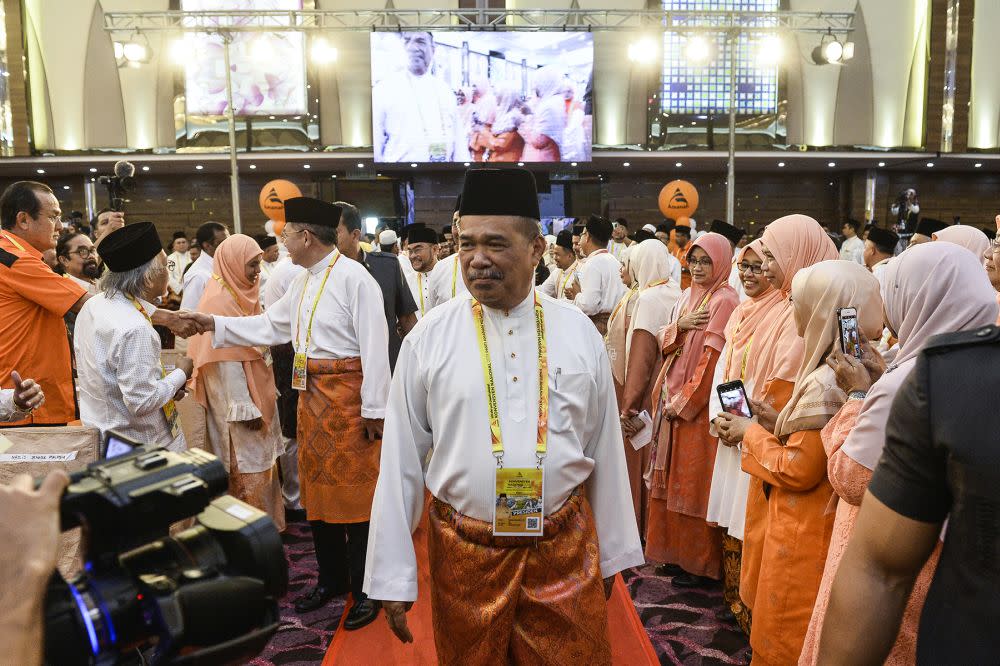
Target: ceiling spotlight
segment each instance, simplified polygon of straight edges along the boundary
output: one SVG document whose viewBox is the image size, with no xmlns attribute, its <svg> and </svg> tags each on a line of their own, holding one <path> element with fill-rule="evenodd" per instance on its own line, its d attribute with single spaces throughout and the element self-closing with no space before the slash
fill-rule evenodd
<svg viewBox="0 0 1000 666">
<path fill-rule="evenodd" d="M 757 52 L 757 60 L 760 65 L 765 66 L 772 66 L 776 65 L 782 60 L 783 52 L 783 46 L 780 38 L 776 35 L 766 35 L 759 41 Z"/>
<path fill-rule="evenodd" d="M 934 167 L 934 163 L 932 162 L 927 162 L 926 165 L 928 168 L 932 168 Z"/>
<path fill-rule="evenodd" d="M 524 165 L 524 162 L 518 162 L 518 166 L 521 167 L 525 166 Z"/>
<path fill-rule="evenodd" d="M 469 167 L 470 166 L 470 162 L 465 162 L 463 163 L 465 167 Z"/>
<path fill-rule="evenodd" d="M 978 162 L 974 164 L 974 168 L 981 168 L 983 164 Z"/>
<path fill-rule="evenodd" d="M 338 178 L 337 177 L 336 173 L 335 175 L 334 173 L 331 177 L 334 179 Z"/>
<path fill-rule="evenodd" d="M 128 42 L 123 45 L 122 54 L 125 60 L 130 63 L 141 63 L 148 62 L 150 55 L 148 45 L 138 42 Z"/>
<path fill-rule="evenodd" d="M 820 44 L 812 51 L 812 59 L 817 65 L 834 64 L 839 64 L 845 62 L 853 57 L 854 53 L 854 44 L 849 41 L 846 45 L 838 40 L 832 33 L 830 29 L 826 34 L 822 36 Z"/>
<path fill-rule="evenodd" d="M 45 174 L 45 170 L 41 168 L 39 168 L 35 170 L 37 174 Z"/>
<path fill-rule="evenodd" d="M 710 58 L 711 54 L 711 48 L 709 43 L 704 37 L 696 35 L 688 38 L 685 46 L 686 56 L 689 62 L 694 64 L 707 62 Z"/>
<path fill-rule="evenodd" d="M 357 168 L 361 169 L 364 168 L 364 163 L 357 163 Z"/>
<path fill-rule="evenodd" d="M 779 162 L 777 166 L 780 168 L 786 167 L 785 166 L 785 162 Z"/>
<path fill-rule="evenodd" d="M 576 162 L 571 162 L 571 166 L 574 167 L 575 167 L 579 164 Z"/>
<path fill-rule="evenodd" d="M 120 42 L 116 41 L 113 43 L 115 59 L 118 60 L 122 60 L 124 57 L 124 44 Z"/>
<path fill-rule="evenodd" d="M 828 163 L 828 167 L 832 167 L 831 168 L 836 166 L 836 163 L 831 161 L 831 162 Z"/>
<path fill-rule="evenodd" d="M 89 170 L 90 173 L 95 173 L 99 170 L 97 168 L 93 167 L 89 168 Z"/>
<path fill-rule="evenodd" d="M 150 167 L 145 165 L 141 167 L 142 171 L 147 172 L 150 170 Z"/>
<path fill-rule="evenodd" d="M 413 168 L 415 168 L 419 165 L 416 163 L 410 163 L 410 167 Z"/>
<path fill-rule="evenodd" d="M 195 168 L 197 170 L 203 170 L 203 165 L 196 165 Z"/>
<path fill-rule="evenodd" d="M 309 164 L 304 164 L 303 167 L 305 169 L 310 169 L 311 167 L 311 165 Z"/>
<path fill-rule="evenodd" d="M 880 167 L 885 167 L 886 165 L 887 164 L 883 161 L 879 161 L 877 166 Z"/>
<path fill-rule="evenodd" d="M 675 165 L 675 167 L 679 168 L 682 167 L 682 162 L 676 162 Z"/>
<path fill-rule="evenodd" d="M 256 165 L 254 164 L 250 164 L 249 167 L 249 169 L 253 170 L 256 169 Z"/>
<path fill-rule="evenodd" d="M 311 55 L 312 61 L 316 64 L 327 64 L 336 61 L 338 56 L 338 52 L 336 48 L 332 47 L 325 38 L 320 37 L 312 40 Z"/>
<path fill-rule="evenodd" d="M 63 188 L 65 190 L 70 190 L 71 188 L 72 187 L 68 185 L 64 185 Z"/>
<path fill-rule="evenodd" d="M 639 64 L 648 64 L 656 62 L 657 58 L 657 46 L 655 41 L 647 36 L 629 45 L 627 52 L 628 59 L 632 62 Z"/>
<path fill-rule="evenodd" d="M 623 162 L 623 167 L 630 167 L 630 162 Z"/>
</svg>

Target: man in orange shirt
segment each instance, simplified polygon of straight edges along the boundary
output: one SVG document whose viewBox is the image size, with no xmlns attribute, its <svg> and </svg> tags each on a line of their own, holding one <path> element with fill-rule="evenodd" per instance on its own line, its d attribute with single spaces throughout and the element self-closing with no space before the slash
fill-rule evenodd
<svg viewBox="0 0 1000 666">
<path fill-rule="evenodd" d="M 677 224 L 674 229 L 674 238 L 676 249 L 671 248 L 671 252 L 676 259 L 680 262 L 682 269 L 681 288 L 686 289 L 691 285 L 691 276 L 688 267 L 686 257 L 691 236 L 691 227 L 683 224 Z"/>
<path fill-rule="evenodd" d="M 33 378 L 45 390 L 46 402 L 22 420 L 1 425 L 6 426 L 42 425 L 63 425 L 76 419 L 76 415 L 69 343 L 63 317 L 69 312 L 77 313 L 90 296 L 77 284 L 54 273 L 42 260 L 42 253 L 55 247 L 62 226 L 59 202 L 46 184 L 32 181 L 18 181 L 9 186 L 0 197 L 0 387 L 12 388 L 11 372 L 16 369 Z M 166 326 L 179 335 L 189 335 L 196 332 L 191 324 L 182 320 L 174 313 L 158 310 L 154 316 L 154 322 Z"/>
</svg>

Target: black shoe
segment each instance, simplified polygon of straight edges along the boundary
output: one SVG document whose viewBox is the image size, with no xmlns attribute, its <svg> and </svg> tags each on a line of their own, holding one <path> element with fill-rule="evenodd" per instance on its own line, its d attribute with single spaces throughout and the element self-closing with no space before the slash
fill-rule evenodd
<svg viewBox="0 0 1000 666">
<path fill-rule="evenodd" d="M 687 588 L 703 587 L 709 583 L 711 579 L 705 577 L 699 576 L 685 572 L 677 575 L 672 578 L 672 585 L 676 587 Z"/>
<path fill-rule="evenodd" d="M 306 521 L 306 514 L 304 509 L 292 509 L 286 508 L 285 511 L 286 522 L 302 522 Z"/>
<path fill-rule="evenodd" d="M 661 564 L 654 569 L 654 573 L 659 576 L 676 576 L 685 573 L 683 569 L 679 565 L 673 564 Z"/>
<path fill-rule="evenodd" d="M 359 629 L 369 624 L 377 618 L 380 606 L 377 602 L 366 597 L 359 602 L 354 604 L 351 608 L 344 623 L 344 629 L 349 631 Z"/>
<path fill-rule="evenodd" d="M 317 584 L 312 590 L 297 599 L 294 604 L 295 612 L 302 613 L 310 612 L 320 608 L 327 604 L 334 597 L 342 594 L 347 590 L 340 590 Z"/>
</svg>

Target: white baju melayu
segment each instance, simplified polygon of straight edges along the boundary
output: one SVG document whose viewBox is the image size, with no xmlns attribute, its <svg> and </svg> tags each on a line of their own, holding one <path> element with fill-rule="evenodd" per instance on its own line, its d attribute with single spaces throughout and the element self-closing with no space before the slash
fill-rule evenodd
<svg viewBox="0 0 1000 666">
<path fill-rule="evenodd" d="M 180 294 L 183 288 L 184 269 L 191 263 L 190 252 L 173 252 L 167 256 L 168 262 L 173 262 L 173 269 L 169 271 L 169 288 L 176 294 Z"/>
<path fill-rule="evenodd" d="M 879 282 L 880 286 L 884 287 L 885 272 L 888 264 L 894 257 L 890 257 L 880 261 L 873 266 L 872 265 L 871 271 L 873 275 Z"/>
<path fill-rule="evenodd" d="M 196 311 L 207 283 L 213 273 L 214 259 L 203 251 L 184 276 L 181 309 Z"/>
<path fill-rule="evenodd" d="M 742 470 L 740 449 L 736 447 L 730 447 L 718 442 L 710 489 L 710 493 L 706 517 L 706 522 L 715 523 L 726 529 L 729 536 L 743 541 L 744 537 L 747 498 L 751 476 Z M 713 389 L 710 393 L 708 416 L 710 434 L 718 436 L 711 424 L 712 420 L 724 411 L 717 391 Z M 716 364 L 712 386 L 716 387 L 724 382 L 725 361 Z M 743 381 L 748 395 L 753 395 L 753 382 Z M 728 344 L 722 348 L 720 359 L 725 359 L 728 352 Z"/>
<path fill-rule="evenodd" d="M 580 284 L 581 290 L 573 302 L 588 316 L 612 312 L 614 308 L 627 291 L 621 279 L 621 264 L 605 250 L 597 250 L 589 255 L 580 272 Z"/>
<path fill-rule="evenodd" d="M 433 270 L 426 272 L 419 272 L 412 270 L 408 273 L 404 273 L 405 278 L 414 300 L 418 308 L 415 314 L 418 320 L 427 314 L 431 308 L 431 298 L 430 275 Z"/>
<path fill-rule="evenodd" d="M 608 253 L 610 254 L 621 263 L 624 263 L 627 251 L 631 245 L 624 243 L 620 243 L 613 240 L 608 243 L 607 249 Z"/>
<path fill-rule="evenodd" d="M 424 488 L 462 514 L 478 520 L 493 521 L 496 460 L 491 452 L 489 416 L 470 296 L 463 296 L 433 310 L 405 337 L 392 382 L 384 432 L 380 474 L 373 502 L 364 591 L 375 600 L 415 601 L 417 594 L 417 567 L 411 535 L 424 509 Z M 584 484 L 593 509 L 600 548 L 601 576 L 606 577 L 644 562 L 633 510 L 614 389 L 603 341 L 589 320 L 569 304 L 542 296 L 548 352 L 549 411 L 547 453 L 544 463 L 544 513 L 548 517 L 560 508 L 576 487 Z M 534 466 L 539 388 L 533 294 L 508 312 L 484 308 L 484 319 L 497 393 L 506 467 Z M 558 340 L 573 340 L 575 344 L 554 344 Z"/>
<path fill-rule="evenodd" d="M 76 277 L 66 272 L 64 276 L 77 284 L 86 290 L 89 295 L 95 296 L 101 293 L 96 282 L 90 282 Z"/>
<path fill-rule="evenodd" d="M 372 113 L 374 160 L 378 162 L 450 162 L 468 158 L 467 146 L 464 153 L 458 149 L 457 102 L 451 89 L 445 81 L 429 72 L 420 77 L 404 71 L 387 76 L 372 89 Z"/>
<path fill-rule="evenodd" d="M 845 239 L 840 250 L 840 259 L 854 262 L 864 266 L 864 251 L 865 247 L 864 242 L 857 236 Z"/>
<path fill-rule="evenodd" d="M 543 293 L 553 298 L 560 299 L 565 299 L 565 292 L 567 287 L 574 281 L 574 277 L 579 268 L 579 262 L 574 261 L 566 270 L 555 268 L 550 273 L 549 277 L 537 288 Z"/>
<path fill-rule="evenodd" d="M 390 374 L 388 358 L 388 331 L 384 313 L 381 289 L 362 264 L 341 257 L 331 271 L 316 309 L 307 356 L 311 359 L 330 359 L 361 358 L 363 369 L 361 396 L 363 418 L 383 419 Z M 215 317 L 214 347 L 273 345 L 295 342 L 298 330 L 298 344 L 303 348 L 311 312 L 327 267 L 337 250 L 333 251 L 295 279 L 285 294 L 262 314 L 248 317 Z"/>
<path fill-rule="evenodd" d="M 77 317 L 74 339 L 81 421 L 86 425 L 97 427 L 102 434 L 112 430 L 136 442 L 165 446 L 173 452 L 187 449 L 183 433 L 179 429 L 176 437 L 172 436 L 163 408 L 186 383 L 186 375 L 176 368 L 164 377 L 160 359 L 161 345 L 159 336 L 150 323 L 123 294 L 119 293 L 112 297 L 102 294 L 87 300 Z M 149 317 L 155 312 L 157 306 L 145 301 L 139 300 Z"/>
<path fill-rule="evenodd" d="M 457 252 L 437 262 L 429 277 L 431 298 L 430 309 L 440 305 L 458 296 L 469 293 L 463 277 Z"/>
</svg>

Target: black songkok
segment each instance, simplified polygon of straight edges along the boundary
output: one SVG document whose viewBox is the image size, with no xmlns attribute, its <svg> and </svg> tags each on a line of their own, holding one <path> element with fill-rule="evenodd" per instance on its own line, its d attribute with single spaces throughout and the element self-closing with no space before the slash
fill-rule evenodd
<svg viewBox="0 0 1000 666">
<path fill-rule="evenodd" d="M 337 227 L 341 216 L 342 209 L 337 205 L 309 197 L 295 197 L 284 200 L 285 222 L 330 227 Z"/>
<path fill-rule="evenodd" d="M 522 169 L 499 169 L 477 168 L 466 172 L 459 210 L 460 216 L 475 215 L 505 215 L 529 218 L 538 221 L 540 217 L 536 185 L 532 172 Z"/>
<path fill-rule="evenodd" d="M 127 225 L 110 233 L 99 242 L 99 254 L 109 270 L 118 273 L 125 272 L 139 267 L 153 259 L 163 250 L 154 224 L 150 222 L 140 222 Z"/>
</svg>

